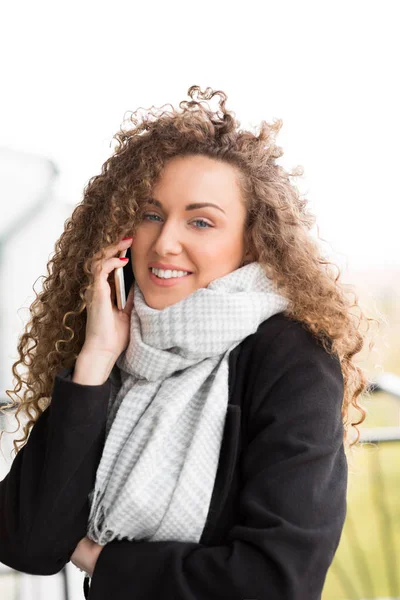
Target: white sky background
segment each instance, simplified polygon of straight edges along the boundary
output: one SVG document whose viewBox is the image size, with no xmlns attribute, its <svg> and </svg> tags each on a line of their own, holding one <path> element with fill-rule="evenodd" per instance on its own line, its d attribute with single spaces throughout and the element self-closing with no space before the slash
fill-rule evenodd
<svg viewBox="0 0 400 600">
<path fill-rule="evenodd" d="M 338 260 L 355 267 L 400 263 L 398 174 L 400 125 L 398 2 L 351 2 L 270 2 L 248 1 L 244 3 L 170 1 L 141 5 L 136 2 L 9 2 L 3 9 L 0 29 L 3 89 L 0 116 L 0 145 L 51 157 L 60 170 L 58 197 L 72 207 L 81 200 L 83 188 L 89 178 L 100 171 L 101 165 L 111 153 L 110 143 L 127 110 L 183 101 L 190 85 L 210 86 L 228 93 L 228 108 L 233 109 L 243 126 L 256 124 L 262 119 L 282 118 L 284 124 L 276 141 L 286 152 L 280 161 L 288 170 L 301 163 L 306 171 L 296 183 L 309 200 L 318 217 L 320 235 L 331 244 Z M 62 231 L 54 230 L 54 241 Z"/>
</svg>

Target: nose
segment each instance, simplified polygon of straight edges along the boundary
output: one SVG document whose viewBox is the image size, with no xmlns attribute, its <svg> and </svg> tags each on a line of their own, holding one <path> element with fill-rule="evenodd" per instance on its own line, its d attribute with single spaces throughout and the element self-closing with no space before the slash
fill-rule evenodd
<svg viewBox="0 0 400 600">
<path fill-rule="evenodd" d="M 168 223 L 170 224 L 164 223 L 160 229 L 154 245 L 154 249 L 155 253 L 159 256 L 165 256 L 169 254 L 180 254 L 182 251 L 181 232 L 177 226 L 172 222 Z"/>
</svg>

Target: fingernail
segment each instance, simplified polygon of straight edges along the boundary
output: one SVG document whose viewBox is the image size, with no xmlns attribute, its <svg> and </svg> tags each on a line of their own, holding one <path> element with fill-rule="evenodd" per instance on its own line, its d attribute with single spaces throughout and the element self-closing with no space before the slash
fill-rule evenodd
<svg viewBox="0 0 400 600">
<path fill-rule="evenodd" d="M 126 237 L 121 240 L 123 241 L 133 239 L 132 237 Z"/>
<path fill-rule="evenodd" d="M 121 261 L 127 261 L 130 259 L 123 257 L 119 257 Z"/>
</svg>

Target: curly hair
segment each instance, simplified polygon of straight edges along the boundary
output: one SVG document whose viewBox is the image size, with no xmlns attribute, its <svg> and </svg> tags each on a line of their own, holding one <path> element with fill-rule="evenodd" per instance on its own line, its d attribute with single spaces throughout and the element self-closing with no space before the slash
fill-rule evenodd
<svg viewBox="0 0 400 600">
<path fill-rule="evenodd" d="M 303 167 L 297 167 L 291 174 L 275 162 L 284 152 L 274 141 L 283 121 L 277 118 L 272 124 L 262 121 L 257 131 L 242 130 L 234 112 L 226 110 L 227 95 L 223 92 L 192 85 L 187 92 L 191 100 L 180 101 L 178 110 L 169 105 L 132 112 L 113 137 L 117 143 L 112 155 L 102 164 L 101 173 L 89 179 L 83 191 L 83 199 L 75 208 L 55 246 L 54 254 L 47 264 L 48 275 L 44 279 L 42 290 L 30 306 L 31 318 L 18 342 L 19 359 L 11 366 L 16 382 L 14 390 L 5 390 L 12 402 L 5 408 L 16 408 L 16 418 L 22 412 L 27 418 L 23 431 L 23 437 L 13 442 L 15 452 L 19 451 L 18 442 L 26 443 L 30 430 L 42 412 L 49 406 L 56 374 L 59 369 L 73 365 L 84 343 L 86 320 L 85 291 L 93 285 L 91 266 L 95 254 L 134 232 L 141 218 L 141 209 L 152 190 L 168 160 L 178 156 L 202 155 L 228 163 L 236 168 L 242 194 L 247 207 L 245 234 L 248 247 L 282 294 L 290 301 L 286 315 L 310 331 L 329 353 L 336 353 L 340 361 L 344 380 L 344 393 L 342 411 L 345 442 L 348 448 L 359 440 L 360 433 L 357 426 L 365 420 L 366 411 L 359 403 L 360 395 L 368 392 L 369 381 L 361 368 L 355 364 L 354 357 L 364 347 L 370 322 L 377 320 L 365 316 L 358 303 L 357 294 L 347 285 L 340 282 L 340 269 L 324 257 L 318 242 L 309 232 L 316 220 L 290 178 L 303 174 Z M 208 103 L 215 96 L 219 96 L 218 109 L 213 112 Z M 349 427 L 354 427 L 357 435 L 349 444 Z M 358 419 L 353 421 L 351 407 L 356 409 Z M 26 368 L 22 375 L 17 370 L 19 364 Z M 368 325 L 366 333 L 360 331 L 364 322 Z M 354 307 L 359 309 L 360 315 L 353 314 Z M 338 269 L 336 275 L 330 267 Z"/>
</svg>

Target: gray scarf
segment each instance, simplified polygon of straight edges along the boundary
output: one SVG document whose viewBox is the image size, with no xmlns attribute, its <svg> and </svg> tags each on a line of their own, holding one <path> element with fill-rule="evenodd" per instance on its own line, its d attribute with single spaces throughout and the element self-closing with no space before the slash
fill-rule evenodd
<svg viewBox="0 0 400 600">
<path fill-rule="evenodd" d="M 97 471 L 95 485 L 89 497 L 91 505 L 87 535 L 102 546 L 114 539 L 199 542 L 206 521 L 218 464 L 228 400 L 228 355 L 242 340 L 256 331 L 262 321 L 288 308 L 288 301 L 277 293 L 272 282 L 258 262 L 252 262 L 211 282 L 206 288 L 199 288 L 180 301 L 161 310 L 149 308 L 138 285 L 134 282 L 134 305 L 131 315 L 130 343 L 116 363 L 120 370 L 122 385 L 111 393 L 106 428 L 106 441 Z"/>
</svg>

